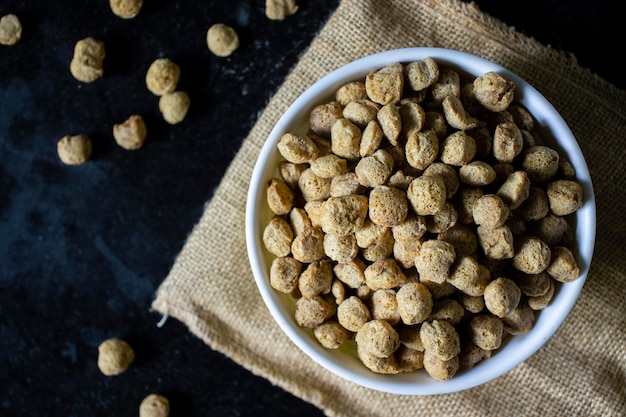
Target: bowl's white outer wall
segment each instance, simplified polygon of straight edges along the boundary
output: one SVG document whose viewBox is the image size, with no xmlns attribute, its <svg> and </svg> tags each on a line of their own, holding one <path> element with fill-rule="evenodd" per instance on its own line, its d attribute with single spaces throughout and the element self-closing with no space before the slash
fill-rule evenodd
<svg viewBox="0 0 626 417">
<path fill-rule="evenodd" d="M 271 314 L 288 337 L 309 357 L 331 372 L 357 384 L 384 392 L 409 395 L 427 395 L 453 392 L 473 387 L 492 380 L 516 367 L 539 349 L 556 331 L 571 310 L 586 280 L 592 257 L 596 228 L 595 200 L 589 171 L 578 144 L 563 119 L 548 101 L 535 89 L 516 75 L 498 65 L 476 56 L 461 52 L 438 48 L 408 48 L 382 52 L 359 59 L 330 73 L 311 86 L 290 106 L 272 130 L 260 153 L 252 175 L 248 194 L 245 220 L 247 248 L 253 274 L 261 295 Z M 365 368 L 356 357 L 354 347 L 350 346 L 337 350 L 326 350 L 316 341 L 311 331 L 298 326 L 293 318 L 294 304 L 290 297 L 273 290 L 269 283 L 269 269 L 272 258 L 266 254 L 262 240 L 263 229 L 272 215 L 267 206 L 265 193 L 267 181 L 276 175 L 280 156 L 276 148 L 280 136 L 287 131 L 305 133 L 308 125 L 308 115 L 314 106 L 328 101 L 339 87 L 347 82 L 362 79 L 370 72 L 395 62 L 405 63 L 433 57 L 439 64 L 448 65 L 476 76 L 493 70 L 516 83 L 515 99 L 527 107 L 536 119 L 541 129 L 555 137 L 559 144 L 554 144 L 562 155 L 566 155 L 576 169 L 577 179 L 583 187 L 585 201 L 583 206 L 575 215 L 577 250 L 576 254 L 581 271 L 580 277 L 573 282 L 562 285 L 549 306 L 540 313 L 531 332 L 513 337 L 489 359 L 482 362 L 472 369 L 458 374 L 448 381 L 435 381 L 423 371 L 397 375 L 383 375 L 374 373 Z"/>
</svg>

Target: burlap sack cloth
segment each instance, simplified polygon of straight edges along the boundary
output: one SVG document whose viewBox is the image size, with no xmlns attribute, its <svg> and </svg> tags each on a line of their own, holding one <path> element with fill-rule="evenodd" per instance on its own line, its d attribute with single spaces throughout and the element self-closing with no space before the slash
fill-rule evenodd
<svg viewBox="0 0 626 417">
<path fill-rule="evenodd" d="M 179 319 L 212 348 L 225 354 L 251 371 L 322 409 L 330 416 L 546 416 L 624 416 L 626 411 L 626 277 L 624 172 L 626 120 L 626 94 L 576 64 L 575 60 L 522 35 L 478 10 L 475 6 L 453 0 L 345 0 L 339 6 L 269 103 L 245 141 L 157 294 L 152 308 Z M 247 188 L 257 154 L 278 118 L 300 93 L 325 74 L 357 58 L 384 50 L 412 46 L 431 46 L 455 49 L 479 55 L 506 67 L 529 81 L 559 110 L 577 138 L 590 168 L 595 188 L 598 213 L 596 250 L 590 273 L 581 295 L 565 323 L 539 352 L 504 376 L 482 386 L 452 394 L 418 397 L 386 394 L 358 386 L 333 375 L 309 359 L 282 332 L 271 316 L 258 293 L 248 264 L 244 233 L 244 214 Z"/>
</svg>

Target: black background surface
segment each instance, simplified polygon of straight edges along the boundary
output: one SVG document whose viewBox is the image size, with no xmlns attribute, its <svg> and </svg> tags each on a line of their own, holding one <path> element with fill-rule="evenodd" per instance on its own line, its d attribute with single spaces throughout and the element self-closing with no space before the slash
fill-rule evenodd
<svg viewBox="0 0 626 417">
<path fill-rule="evenodd" d="M 159 316 L 148 311 L 154 295 L 229 164 L 259 114 L 316 33 L 338 5 L 338 0 L 299 0 L 300 11 L 282 22 L 265 18 L 263 1 L 181 1 L 147 0 L 138 18 L 123 21 L 112 14 L 106 1 L 1 0 L 0 15 L 15 13 L 24 26 L 23 38 L 16 46 L 0 46 L 0 416 L 137 415 L 138 404 L 149 392 L 161 393 L 170 399 L 173 416 L 263 416 L 323 415 L 321 411 L 254 375 L 221 354 L 211 350 L 173 318 L 158 329 Z M 623 90 L 626 85 L 619 61 L 623 61 L 626 38 L 621 15 L 604 1 L 476 1 L 481 9 L 539 41 L 576 56 L 579 63 Z M 148 65 L 158 57 L 170 57 L 183 69 L 178 88 L 189 92 L 192 104 L 185 122 L 169 127 L 158 114 L 158 99 L 147 90 L 143 81 Z M 80 83 L 70 75 L 68 67 L 76 41 L 89 35 L 104 40 L 106 45 L 105 77 L 91 84 Z M 104 377 L 96 367 L 97 345 L 110 336 L 125 338 L 135 349 L 137 358 L 130 370 L 118 377 Z M 88 133 L 95 144 L 91 161 L 78 167 L 64 166 L 56 155 L 56 141 L 66 134 Z M 148 140 L 139 151 L 127 151 L 114 144 L 111 133 L 112 125 L 126 119 L 130 114 L 142 114 L 148 126 Z M 217 58 L 207 50 L 205 39 L 207 27 L 218 22 L 233 26 L 240 35 L 241 47 L 229 58 Z"/>
</svg>

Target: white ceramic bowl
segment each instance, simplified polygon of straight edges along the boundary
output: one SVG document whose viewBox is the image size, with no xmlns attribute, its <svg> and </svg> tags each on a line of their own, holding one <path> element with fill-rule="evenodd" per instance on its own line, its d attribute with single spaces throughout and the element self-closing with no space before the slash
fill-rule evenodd
<svg viewBox="0 0 626 417">
<path fill-rule="evenodd" d="M 384 392 L 408 395 L 426 395 L 455 392 L 480 385 L 503 375 L 530 357 L 552 336 L 563 322 L 574 305 L 586 279 L 592 257 L 596 228 L 594 193 L 588 168 L 576 140 L 560 115 L 538 91 L 518 76 L 502 67 L 479 57 L 458 51 L 436 48 L 408 48 L 382 52 L 359 59 L 333 71 L 312 85 L 290 106 L 274 127 L 260 153 L 251 178 L 246 211 L 246 231 L 247 247 L 252 270 L 260 293 L 273 317 L 290 339 L 313 360 L 331 372 L 357 384 Z M 318 343 L 309 329 L 299 327 L 294 320 L 295 301 L 289 296 L 274 290 L 269 283 L 269 273 L 272 257 L 264 248 L 261 234 L 272 216 L 266 201 L 266 185 L 269 178 L 278 177 L 277 165 L 281 159 L 276 146 L 282 134 L 289 131 L 304 134 L 308 131 L 308 115 L 316 105 L 330 101 L 338 87 L 350 81 L 361 80 L 370 72 L 395 62 L 405 63 L 420 60 L 430 56 L 439 63 L 476 76 L 493 70 L 516 83 L 515 100 L 527 107 L 536 119 L 549 144 L 570 160 L 577 172 L 577 179 L 582 185 L 585 199 L 583 207 L 577 211 L 573 220 L 577 245 L 575 252 L 581 273 L 577 280 L 560 286 L 549 306 L 540 312 L 532 330 L 526 334 L 512 337 L 489 359 L 483 361 L 470 370 L 458 373 L 448 381 L 435 381 L 423 371 L 394 375 L 377 374 L 365 368 L 356 356 L 356 349 L 352 341 L 337 350 L 327 350 Z M 550 137 L 556 138 L 556 142 L 550 142 Z"/>
</svg>

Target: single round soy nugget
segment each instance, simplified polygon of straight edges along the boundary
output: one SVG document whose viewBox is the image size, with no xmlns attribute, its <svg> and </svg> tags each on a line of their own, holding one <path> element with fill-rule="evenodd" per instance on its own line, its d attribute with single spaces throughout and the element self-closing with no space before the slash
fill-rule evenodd
<svg viewBox="0 0 626 417">
<path fill-rule="evenodd" d="M 433 303 L 432 296 L 427 287 L 421 283 L 413 282 L 409 282 L 401 287 L 397 292 L 396 297 L 398 305 L 398 311 L 404 324 L 412 325 L 421 323 L 429 317 L 432 311 Z"/>
<path fill-rule="evenodd" d="M 90 157 L 92 153 L 92 142 L 88 135 L 66 135 L 57 142 L 57 152 L 59 157 L 62 162 L 68 165 L 77 165 L 86 162 Z"/>
<path fill-rule="evenodd" d="M 160 58 L 152 62 L 147 71 L 145 79 L 146 85 L 149 91 L 158 96 L 161 96 L 167 93 L 171 93 L 175 91 L 180 77 L 180 67 L 173 61 L 167 58 Z"/>
<path fill-rule="evenodd" d="M 398 334 L 392 326 L 387 322 L 383 320 L 370 320 L 361 326 L 356 335 L 355 340 L 358 345 L 374 356 L 382 358 L 386 358 L 392 355 L 400 345 L 400 340 Z"/>
<path fill-rule="evenodd" d="M 220 23 L 216 23 L 208 29 L 206 38 L 208 49 L 215 55 L 219 57 L 226 57 L 231 55 L 239 46 L 239 38 L 235 29 L 227 25 Z"/>
<path fill-rule="evenodd" d="M 417 214 L 422 216 L 435 214 L 442 210 L 446 201 L 446 189 L 444 181 L 438 176 L 421 176 L 411 182 L 407 191 L 407 196 L 411 206 Z"/>
<path fill-rule="evenodd" d="M 170 405 L 168 399 L 160 395 L 156 394 L 151 394 L 146 397 L 142 401 L 139 408 L 139 417 L 168 417 L 170 412 Z"/>
<path fill-rule="evenodd" d="M 135 353 L 131 346 L 126 342 L 118 338 L 110 338 L 101 343 L 98 348 L 98 356 L 97 363 L 98 367 L 103 374 L 107 376 L 113 376 L 118 375 L 126 371 L 135 358 Z"/>
<path fill-rule="evenodd" d="M 460 340 L 459 335 L 453 325 L 444 320 L 434 320 L 430 322 L 425 322 L 421 325 L 420 332 L 420 338 L 424 346 L 425 351 L 431 353 L 444 361 L 449 360 L 456 356 L 460 353 Z"/>
</svg>

